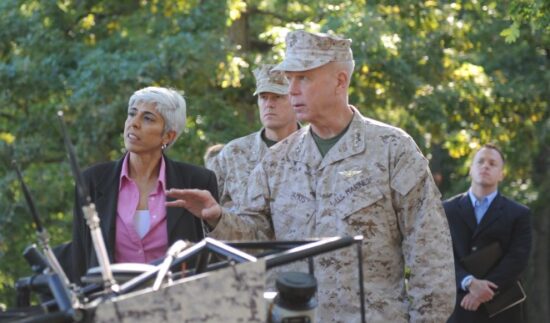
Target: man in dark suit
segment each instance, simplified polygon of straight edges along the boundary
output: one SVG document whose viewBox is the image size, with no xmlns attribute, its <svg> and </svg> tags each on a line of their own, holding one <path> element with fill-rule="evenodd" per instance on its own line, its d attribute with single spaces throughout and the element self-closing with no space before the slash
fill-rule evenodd
<svg viewBox="0 0 550 323">
<path fill-rule="evenodd" d="M 454 197 L 444 202 L 444 206 L 451 232 L 453 243 L 457 289 L 457 301 L 455 309 L 448 322 L 522 322 L 522 307 L 520 303 L 490 318 L 487 311 L 482 304 L 492 299 L 499 290 L 503 290 L 515 283 L 526 266 L 531 246 L 531 230 L 529 210 L 526 206 L 522 205 L 503 196 L 498 192 L 498 184 L 503 178 L 504 157 L 499 149 L 495 145 L 485 144 L 475 155 L 470 167 L 471 187 L 467 192 Z M 464 257 L 497 241 L 502 251 L 502 256 L 496 264 L 484 277 L 476 277 L 466 270 L 460 262 Z"/>
</svg>

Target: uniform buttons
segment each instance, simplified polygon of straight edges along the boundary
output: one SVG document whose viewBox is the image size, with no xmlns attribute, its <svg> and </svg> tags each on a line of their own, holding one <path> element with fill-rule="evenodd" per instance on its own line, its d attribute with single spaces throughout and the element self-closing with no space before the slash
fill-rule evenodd
<svg viewBox="0 0 550 323">
<path fill-rule="evenodd" d="M 475 246 L 471 248 L 472 251 L 476 251 L 477 249 L 477 247 Z"/>
</svg>

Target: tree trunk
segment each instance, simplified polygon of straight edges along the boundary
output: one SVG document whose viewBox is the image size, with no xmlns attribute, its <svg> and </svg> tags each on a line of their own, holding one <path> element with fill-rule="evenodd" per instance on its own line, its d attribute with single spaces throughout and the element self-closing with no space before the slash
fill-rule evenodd
<svg viewBox="0 0 550 323">
<path fill-rule="evenodd" d="M 550 300 L 549 296 L 550 284 L 549 276 L 550 260 L 549 238 L 550 228 L 550 207 L 546 207 L 545 209 L 541 209 L 542 213 L 534 214 L 533 218 L 534 248 L 527 273 L 528 286 L 527 284 L 528 304 L 527 308 L 528 314 L 528 322 L 547 322 L 550 317 Z"/>
<path fill-rule="evenodd" d="M 229 28 L 228 32 L 228 36 L 230 41 L 233 45 L 239 46 L 238 49 L 243 52 L 248 52 L 250 49 L 250 45 L 251 41 L 250 40 L 248 18 L 248 12 L 242 12 L 240 18 L 234 21 Z"/>
<path fill-rule="evenodd" d="M 527 310 L 528 322 L 549 322 L 550 316 L 550 217 L 550 205 L 548 202 L 548 192 L 550 192 L 550 144 L 544 144 L 549 142 L 550 138 L 548 131 L 542 131 L 540 152 L 534 163 L 534 183 L 539 195 L 537 200 L 532 209 L 533 237 L 533 250 L 529 266 L 527 272 L 527 285 L 528 303 Z M 548 123 L 545 128 L 550 128 Z"/>
</svg>

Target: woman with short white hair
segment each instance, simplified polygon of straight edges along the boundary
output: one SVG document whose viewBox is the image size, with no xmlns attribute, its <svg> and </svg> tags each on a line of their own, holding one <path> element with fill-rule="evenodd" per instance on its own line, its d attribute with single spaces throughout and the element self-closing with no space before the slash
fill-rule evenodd
<svg viewBox="0 0 550 323">
<path fill-rule="evenodd" d="M 119 160 L 94 165 L 83 172 L 85 181 L 100 218 L 102 231 L 110 260 L 115 263 L 147 263 L 164 256 L 169 246 L 179 239 L 198 241 L 203 238 L 202 222 L 184 209 L 178 208 L 167 209 L 165 205 L 166 199 L 165 191 L 173 187 L 197 188 L 210 191 L 213 196 L 217 196 L 216 176 L 213 172 L 201 167 L 173 161 L 166 156 L 166 151 L 177 139 L 185 127 L 186 113 L 186 104 L 184 99 L 176 90 L 160 87 L 148 87 L 137 91 L 130 98 L 123 134 L 126 153 Z M 72 250 L 73 256 L 73 280 L 78 283 L 88 268 L 98 265 L 88 227 L 81 210 L 81 201 L 77 195 L 75 203 Z"/>
</svg>

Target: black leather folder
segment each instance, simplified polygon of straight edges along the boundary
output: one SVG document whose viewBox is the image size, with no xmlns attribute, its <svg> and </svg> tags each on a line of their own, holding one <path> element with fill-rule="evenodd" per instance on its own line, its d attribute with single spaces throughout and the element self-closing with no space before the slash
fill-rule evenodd
<svg viewBox="0 0 550 323">
<path fill-rule="evenodd" d="M 497 265 L 501 258 L 503 253 L 501 246 L 497 241 L 493 243 L 481 248 L 462 258 L 461 263 L 464 268 L 475 277 L 478 278 L 484 279 L 489 272 Z M 524 301 L 526 297 L 523 287 L 519 281 L 517 281 L 512 284 L 504 288 L 499 288 L 495 294 L 493 299 L 483 304 L 489 315 L 490 318 Z"/>
<path fill-rule="evenodd" d="M 501 291 L 497 291 L 493 299 L 483 304 L 487 311 L 490 318 L 526 300 L 526 296 L 523 287 L 519 280 L 513 283 L 512 285 Z"/>
</svg>

